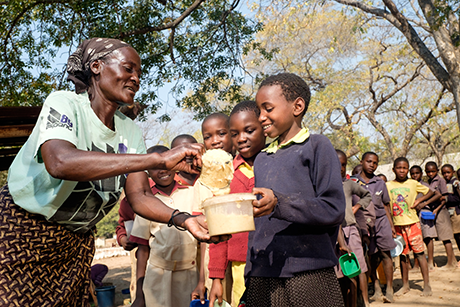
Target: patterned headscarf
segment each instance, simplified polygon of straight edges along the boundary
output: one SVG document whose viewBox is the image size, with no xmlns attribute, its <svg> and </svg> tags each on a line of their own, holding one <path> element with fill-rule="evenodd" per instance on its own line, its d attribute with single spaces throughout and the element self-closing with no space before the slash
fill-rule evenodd
<svg viewBox="0 0 460 307">
<path fill-rule="evenodd" d="M 94 61 L 102 58 L 109 54 L 115 50 L 124 47 L 130 47 L 130 45 L 117 39 L 103 38 L 93 38 L 84 41 L 79 45 L 77 49 L 69 58 L 67 62 L 67 68 L 68 76 L 67 80 L 72 81 L 75 85 L 75 90 L 78 95 L 88 90 L 91 75 L 90 64 Z"/>
</svg>

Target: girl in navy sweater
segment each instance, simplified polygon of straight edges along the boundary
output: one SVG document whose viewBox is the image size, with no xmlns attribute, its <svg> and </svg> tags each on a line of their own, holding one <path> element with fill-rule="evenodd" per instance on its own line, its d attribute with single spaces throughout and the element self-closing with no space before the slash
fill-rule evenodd
<svg viewBox="0 0 460 307">
<path fill-rule="evenodd" d="M 254 163 L 255 183 L 254 193 L 263 197 L 253 203 L 254 208 L 256 231 L 249 233 L 248 252 L 245 273 L 247 280 L 246 300 L 247 306 L 304 306 L 324 307 L 344 306 L 334 267 L 338 261 L 334 251 L 339 226 L 344 219 L 345 201 L 340 174 L 340 165 L 335 150 L 329 140 L 324 135 L 310 135 L 307 129 L 301 126 L 302 118 L 306 111 L 310 100 L 310 91 L 308 85 L 296 74 L 283 73 L 266 78 L 261 84 L 256 96 L 256 102 L 260 112 L 259 120 L 264 130 L 265 135 L 276 139 L 258 155 Z"/>
</svg>

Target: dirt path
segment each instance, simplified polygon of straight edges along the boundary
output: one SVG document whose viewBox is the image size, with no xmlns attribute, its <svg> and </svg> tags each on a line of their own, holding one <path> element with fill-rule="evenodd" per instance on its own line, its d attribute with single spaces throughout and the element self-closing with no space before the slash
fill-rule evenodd
<svg viewBox="0 0 460 307">
<path fill-rule="evenodd" d="M 399 307 L 423 307 L 427 306 L 434 307 L 456 307 L 460 306 L 460 269 L 449 271 L 442 268 L 446 264 L 447 260 L 442 242 L 435 242 L 435 261 L 438 267 L 434 272 L 430 272 L 430 280 L 433 292 L 433 296 L 429 297 L 424 297 L 420 296 L 423 286 L 423 282 L 421 274 L 417 272 L 410 272 L 409 276 L 411 291 L 402 297 L 397 297 L 395 303 L 390 306 Z M 130 256 L 118 257 L 95 260 L 92 264 L 101 263 L 106 265 L 110 268 L 108 274 L 104 280 L 104 283 L 113 283 L 116 287 L 116 299 L 115 297 L 116 306 L 123 306 L 123 300 L 130 297 L 127 295 L 123 295 L 120 290 L 129 288 L 130 278 Z M 401 276 L 398 268 L 394 274 L 394 288 L 396 292 L 402 285 Z M 379 302 L 371 302 L 371 307 L 378 307 L 382 306 L 389 307 L 390 305 Z M 457 256 L 457 260 L 460 260 L 460 254 L 454 242 L 455 252 Z"/>
</svg>

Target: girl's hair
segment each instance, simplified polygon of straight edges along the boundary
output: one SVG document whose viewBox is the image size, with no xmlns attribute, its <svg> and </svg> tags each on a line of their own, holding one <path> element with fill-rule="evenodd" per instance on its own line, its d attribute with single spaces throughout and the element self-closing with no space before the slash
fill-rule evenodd
<svg viewBox="0 0 460 307">
<path fill-rule="evenodd" d="M 257 118 L 260 114 L 260 110 L 258 109 L 255 101 L 247 100 L 245 101 L 243 101 L 234 106 L 233 110 L 231 112 L 230 117 L 235 114 L 237 113 L 246 111 L 247 112 L 254 112 Z"/>
<path fill-rule="evenodd" d="M 147 153 L 161 153 L 165 152 L 169 150 L 169 148 L 163 145 L 156 145 L 147 149 Z"/>
<path fill-rule="evenodd" d="M 369 151 L 367 152 L 366 152 L 362 155 L 362 159 L 360 160 L 364 160 L 365 159 L 367 155 L 375 155 L 378 159 L 378 156 L 375 152 Z"/>
<path fill-rule="evenodd" d="M 437 162 L 431 161 L 430 161 L 425 164 L 425 168 L 430 167 L 430 166 L 432 167 L 436 167 L 434 168 L 438 169 L 438 167 L 436 163 Z"/>
<path fill-rule="evenodd" d="M 453 166 L 450 164 L 445 164 L 440 168 L 442 169 L 446 167 L 449 168 L 454 172 L 455 171 Z"/>
<path fill-rule="evenodd" d="M 304 113 L 307 111 L 311 96 L 310 89 L 306 82 L 302 78 L 295 74 L 291 73 L 282 73 L 270 76 L 261 82 L 259 89 L 265 86 L 279 85 L 282 89 L 282 93 L 286 100 L 290 102 L 295 101 L 298 97 L 302 98 L 305 102 L 305 108 Z"/>
<path fill-rule="evenodd" d="M 417 169 L 422 173 L 423 173 L 422 168 L 418 165 L 413 165 L 410 169 L 411 172 L 413 169 Z"/>
<path fill-rule="evenodd" d="M 394 160 L 393 167 L 397 167 L 395 166 L 400 162 L 405 162 L 409 165 L 408 166 L 410 165 L 408 159 L 404 157 L 399 157 Z"/>
</svg>

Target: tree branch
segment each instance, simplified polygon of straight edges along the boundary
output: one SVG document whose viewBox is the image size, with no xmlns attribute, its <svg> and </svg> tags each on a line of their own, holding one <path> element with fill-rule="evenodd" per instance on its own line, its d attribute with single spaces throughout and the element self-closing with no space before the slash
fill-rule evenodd
<svg viewBox="0 0 460 307">
<path fill-rule="evenodd" d="M 117 37 L 122 39 L 126 37 L 129 37 L 134 35 L 145 34 L 151 32 L 156 32 L 177 27 L 183 20 L 187 17 L 205 1 L 206 0 L 195 0 L 195 2 L 189 7 L 177 18 L 171 22 L 168 23 L 161 26 L 153 27 L 146 27 L 144 28 L 131 31 L 125 32 L 120 33 Z"/>
</svg>

